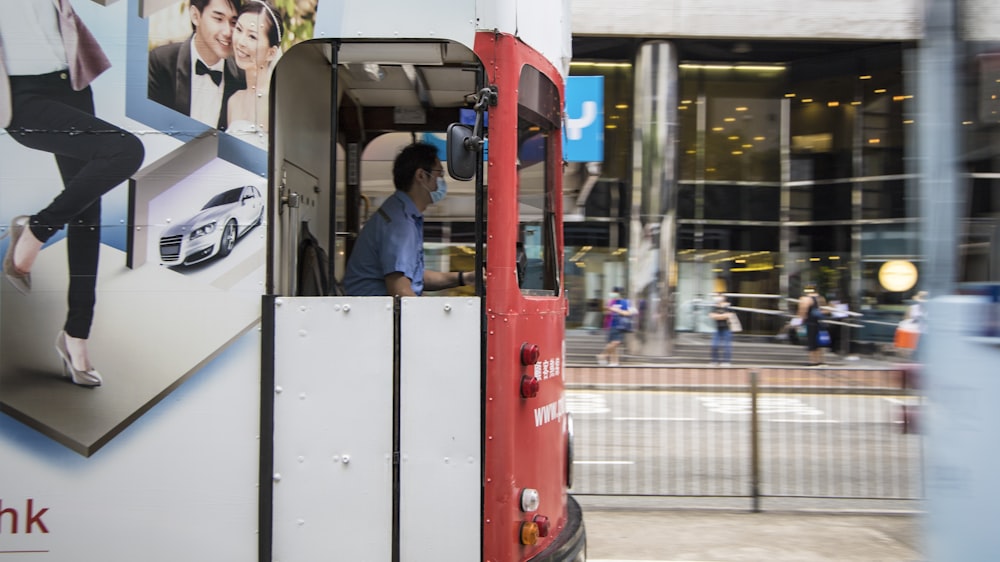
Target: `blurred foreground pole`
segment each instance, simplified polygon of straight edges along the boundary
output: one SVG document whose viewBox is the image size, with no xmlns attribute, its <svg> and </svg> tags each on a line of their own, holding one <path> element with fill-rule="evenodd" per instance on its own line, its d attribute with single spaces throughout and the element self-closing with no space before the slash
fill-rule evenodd
<svg viewBox="0 0 1000 562">
<path fill-rule="evenodd" d="M 958 73 L 960 52 L 956 30 L 956 11 L 955 0 L 927 0 L 924 18 L 925 32 L 918 53 L 917 61 L 918 155 L 921 244 L 924 262 L 920 272 L 922 288 L 928 291 L 932 297 L 954 293 L 957 274 L 958 222 L 959 203 L 964 193 L 959 179 L 957 158 L 960 139 L 958 132 L 960 125 L 957 106 L 961 81 Z"/>
<path fill-rule="evenodd" d="M 1000 359 L 1000 341 L 995 337 L 985 337 L 996 310 L 984 297 L 954 295 L 958 276 L 959 212 L 966 193 L 958 174 L 961 137 L 958 104 L 963 99 L 959 69 L 963 67 L 964 49 L 957 33 L 955 0 L 926 0 L 925 33 L 918 52 L 917 85 L 921 238 L 924 260 L 922 287 L 930 292 L 927 331 L 921 335 L 920 345 L 925 360 L 923 381 L 927 400 L 922 412 L 926 420 L 925 460 L 926 520 L 926 559 L 933 562 L 1000 561 L 1000 534 L 997 529 L 1000 513 L 1000 433 L 1000 409 L 996 405 L 1000 392 L 1000 379 L 995 371 Z"/>
</svg>

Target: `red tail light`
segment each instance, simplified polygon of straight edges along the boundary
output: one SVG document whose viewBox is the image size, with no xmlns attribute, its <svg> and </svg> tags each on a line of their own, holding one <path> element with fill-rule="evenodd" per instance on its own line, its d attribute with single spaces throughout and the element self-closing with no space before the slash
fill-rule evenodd
<svg viewBox="0 0 1000 562">
<path fill-rule="evenodd" d="M 532 375 L 523 375 L 521 379 L 520 391 L 522 398 L 532 398 L 538 395 L 540 384 L 538 379 Z"/>
<path fill-rule="evenodd" d="M 538 345 L 529 343 L 522 344 L 520 351 L 520 358 L 522 365 L 527 366 L 534 365 L 538 360 L 540 356 L 540 350 Z"/>
<path fill-rule="evenodd" d="M 540 515 L 536 515 L 532 520 L 538 525 L 538 534 L 540 537 L 544 537 L 548 536 L 550 529 L 550 522 L 547 516 Z"/>
</svg>

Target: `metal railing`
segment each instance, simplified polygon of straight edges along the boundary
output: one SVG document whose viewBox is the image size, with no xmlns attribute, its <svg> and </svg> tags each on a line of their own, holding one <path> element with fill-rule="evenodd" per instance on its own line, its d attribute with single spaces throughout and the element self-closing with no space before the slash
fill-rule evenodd
<svg viewBox="0 0 1000 562">
<path fill-rule="evenodd" d="M 817 498 L 871 500 L 919 500 L 922 496 L 922 439 L 903 412 L 911 413 L 920 405 L 920 396 L 906 385 L 901 370 L 786 368 L 623 368 L 613 369 L 585 368 L 569 369 L 567 398 L 575 429 L 574 495 L 747 497 L 758 510 L 761 498 Z"/>
</svg>

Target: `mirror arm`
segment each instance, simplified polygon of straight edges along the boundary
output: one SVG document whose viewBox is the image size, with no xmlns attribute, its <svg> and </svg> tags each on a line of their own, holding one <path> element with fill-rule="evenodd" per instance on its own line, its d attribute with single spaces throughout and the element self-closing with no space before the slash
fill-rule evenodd
<svg viewBox="0 0 1000 562">
<path fill-rule="evenodd" d="M 473 135 L 465 140 L 464 146 L 467 151 L 478 151 L 484 143 L 483 134 L 483 115 L 488 106 L 496 106 L 498 102 L 498 91 L 496 85 L 492 85 L 482 89 L 478 92 L 478 97 L 473 109 L 476 111 L 476 118 L 473 130 Z"/>
</svg>

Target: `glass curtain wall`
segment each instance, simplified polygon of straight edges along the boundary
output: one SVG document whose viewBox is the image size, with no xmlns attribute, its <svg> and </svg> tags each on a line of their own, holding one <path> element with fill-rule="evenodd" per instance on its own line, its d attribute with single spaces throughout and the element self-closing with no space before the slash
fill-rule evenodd
<svg viewBox="0 0 1000 562">
<path fill-rule="evenodd" d="M 879 281 L 879 270 L 889 260 L 906 260 L 921 268 L 916 236 L 913 178 L 906 173 L 906 142 L 914 105 L 903 74 L 904 46 L 896 44 L 777 64 L 737 64 L 686 60 L 680 65 L 678 254 L 676 330 L 710 331 L 703 304 L 715 291 L 733 294 L 746 332 L 771 335 L 780 332 L 786 319 L 767 311 L 790 310 L 806 285 L 815 285 L 828 299 L 840 301 L 872 318 L 895 321 L 918 287 L 890 290 Z M 625 233 L 616 226 L 628 207 L 628 107 L 633 85 L 629 64 L 573 64 L 571 74 L 605 76 L 606 152 L 597 192 L 591 194 L 585 221 L 566 225 L 568 273 L 579 277 L 569 325 L 586 326 L 586 312 L 598 310 L 598 301 L 612 285 L 624 285 Z M 891 327 L 869 327 L 851 337 L 865 339 L 891 339 Z"/>
</svg>

